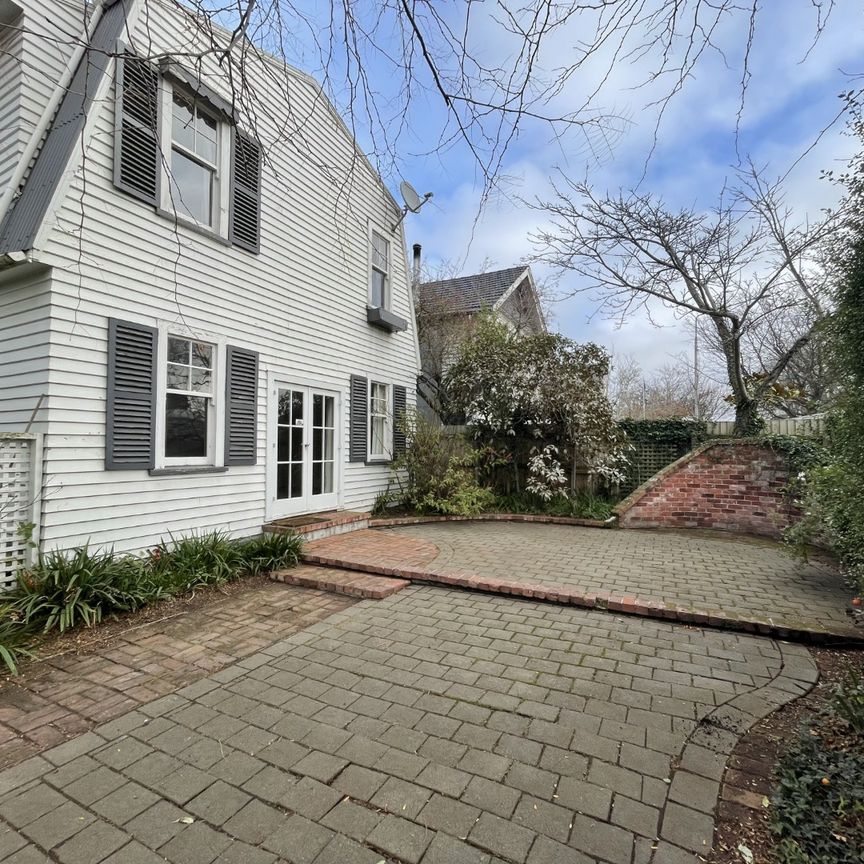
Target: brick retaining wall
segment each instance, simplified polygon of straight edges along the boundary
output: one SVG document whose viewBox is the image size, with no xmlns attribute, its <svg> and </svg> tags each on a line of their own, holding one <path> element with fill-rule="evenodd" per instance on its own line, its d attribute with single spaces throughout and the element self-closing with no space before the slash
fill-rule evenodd
<svg viewBox="0 0 864 864">
<path fill-rule="evenodd" d="M 620 526 L 627 528 L 707 528 L 740 532 L 778 538 L 786 527 L 798 518 L 800 512 L 790 501 L 785 488 L 788 482 L 788 467 L 784 456 L 763 445 L 744 441 L 713 441 L 702 445 L 664 469 L 636 490 L 616 508 Z"/>
</svg>

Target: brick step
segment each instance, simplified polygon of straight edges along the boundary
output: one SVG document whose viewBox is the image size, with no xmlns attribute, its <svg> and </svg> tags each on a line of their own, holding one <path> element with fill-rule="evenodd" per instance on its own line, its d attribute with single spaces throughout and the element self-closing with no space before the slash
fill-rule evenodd
<svg viewBox="0 0 864 864">
<path fill-rule="evenodd" d="M 819 626 L 793 627 L 769 617 L 753 615 L 732 615 L 720 610 L 701 610 L 664 602 L 658 599 L 616 594 L 604 591 L 593 592 L 563 585 L 557 586 L 483 576 L 465 571 L 450 572 L 420 567 L 389 566 L 364 560 L 321 555 L 314 552 L 304 552 L 301 559 L 308 564 L 366 575 L 373 580 L 426 583 L 537 600 L 682 623 L 759 634 L 782 639 L 818 643 L 845 642 L 864 643 L 864 631 L 852 624 L 838 624 L 829 629 Z"/>
<path fill-rule="evenodd" d="M 289 533 L 301 535 L 305 541 L 310 541 L 368 528 L 370 519 L 370 514 L 366 512 L 342 511 L 331 511 L 326 513 L 313 514 L 276 520 L 266 523 L 262 527 L 262 533 Z"/>
<path fill-rule="evenodd" d="M 348 570 L 314 566 L 302 565 L 297 568 L 275 571 L 270 574 L 271 579 L 287 584 L 365 599 L 383 599 L 410 585 L 408 580 L 378 576 Z"/>
</svg>

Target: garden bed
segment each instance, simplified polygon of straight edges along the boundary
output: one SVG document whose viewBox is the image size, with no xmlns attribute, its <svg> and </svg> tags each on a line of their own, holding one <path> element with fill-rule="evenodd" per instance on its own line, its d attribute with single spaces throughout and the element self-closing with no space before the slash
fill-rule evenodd
<svg viewBox="0 0 864 864">
<path fill-rule="evenodd" d="M 172 595 L 133 612 L 116 613 L 104 618 L 97 626 L 77 628 L 63 632 L 53 631 L 35 635 L 30 647 L 31 657 L 19 660 L 18 676 L 25 677 L 32 664 L 63 655 L 74 654 L 83 654 L 115 641 L 117 637 L 143 626 L 199 611 L 238 594 L 266 587 L 271 584 L 268 574 L 245 575 L 234 581 L 220 584 L 205 585 L 181 595 Z M 13 677 L 9 671 L 0 665 L 0 683 Z"/>
<path fill-rule="evenodd" d="M 857 838 L 864 836 L 864 799 L 843 787 L 857 781 L 860 791 L 861 777 L 827 777 L 824 785 L 819 760 L 790 756 L 802 731 L 830 754 L 839 753 L 864 763 L 864 737 L 857 735 L 828 710 L 834 689 L 845 680 L 851 668 L 864 677 L 864 651 L 812 648 L 812 652 L 820 671 L 820 679 L 811 691 L 759 723 L 741 738 L 728 763 L 715 830 L 714 849 L 705 859 L 708 864 L 748 864 L 748 852 L 752 857 L 752 864 L 823 864 L 827 862 L 864 860 L 864 847 L 850 848 L 855 841 L 851 831 L 844 842 L 838 840 L 839 847 L 848 849 L 848 857 L 803 857 L 781 850 L 779 837 L 772 829 L 772 822 L 778 815 L 777 802 L 772 799 L 778 789 L 778 773 L 784 777 L 784 820 L 788 840 L 797 833 L 800 837 L 828 837 L 831 830 L 812 803 L 831 790 L 846 795 L 850 817 L 857 825 Z M 789 835 L 788 818 L 798 805 L 790 806 L 790 799 L 800 802 L 799 823 Z M 811 719 L 809 728 L 802 724 Z"/>
<path fill-rule="evenodd" d="M 43 645 L 45 639 L 55 632 L 65 633 L 93 627 L 107 618 L 120 616 L 157 606 L 172 598 L 181 598 L 211 586 L 223 586 L 247 576 L 253 576 L 297 564 L 303 541 L 295 534 L 267 534 L 256 538 L 233 539 L 219 532 L 170 539 L 145 555 L 115 554 L 112 550 L 90 549 L 86 546 L 67 551 L 53 551 L 40 555 L 34 565 L 18 570 L 17 585 L 0 597 L 0 666 L 14 673 L 19 660 L 30 655 L 34 645 Z"/>
</svg>

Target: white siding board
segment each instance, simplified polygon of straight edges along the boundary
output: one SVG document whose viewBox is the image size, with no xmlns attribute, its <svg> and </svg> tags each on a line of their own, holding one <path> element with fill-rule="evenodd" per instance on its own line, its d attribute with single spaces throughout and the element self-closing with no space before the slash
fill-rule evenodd
<svg viewBox="0 0 864 864">
<path fill-rule="evenodd" d="M 40 395 L 48 392 L 48 378 L 50 331 L 50 319 L 48 313 L 49 283 L 45 275 L 31 278 L 19 284 L 0 285 L 0 345 L 4 349 L 0 355 L 0 431 L 23 432 L 39 400 Z M 42 431 L 40 422 L 30 431 Z"/>
<path fill-rule="evenodd" d="M 309 380 L 341 394 L 342 507 L 368 507 L 389 481 L 389 466 L 347 463 L 349 374 L 371 374 L 408 388 L 410 402 L 417 370 L 415 333 L 385 334 L 366 323 L 368 280 L 368 220 L 386 230 L 399 216 L 365 160 L 354 158 L 353 143 L 305 76 L 288 73 L 295 110 L 310 117 L 303 137 L 315 148 L 312 160 L 299 155 L 290 144 L 269 148 L 268 159 L 276 163 L 278 179 L 265 165 L 261 254 L 256 256 L 219 244 L 161 216 L 112 187 L 113 114 L 111 81 L 90 118 L 86 173 L 79 166 L 40 253 L 53 267 L 49 434 L 44 445 L 47 483 L 52 492 L 46 499 L 43 535 L 46 546 L 70 546 L 86 537 L 95 543 L 133 550 L 152 545 L 164 534 L 225 528 L 239 534 L 256 532 L 264 518 L 267 398 L 271 377 Z M 260 352 L 257 467 L 233 467 L 223 474 L 155 478 L 142 471 L 104 472 L 107 318 L 117 317 L 152 325 L 160 321 L 175 322 L 182 331 L 203 332 Z M 147 33 L 140 26 L 134 41 L 143 54 L 167 49 L 165 34 L 177 31 L 177 12 L 166 13 L 150 0 Z M 411 321 L 412 316 L 402 231 L 392 235 L 393 312 Z M 338 187 L 314 164 L 346 166 L 355 160 L 349 190 Z M 282 103 L 278 91 L 268 85 L 275 112 Z M 151 34 L 158 44 L 147 47 Z"/>
</svg>

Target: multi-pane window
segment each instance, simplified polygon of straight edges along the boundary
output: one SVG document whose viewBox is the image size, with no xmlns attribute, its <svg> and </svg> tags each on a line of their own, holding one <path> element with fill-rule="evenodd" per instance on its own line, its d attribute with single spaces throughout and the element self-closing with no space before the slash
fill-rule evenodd
<svg viewBox="0 0 864 864">
<path fill-rule="evenodd" d="M 388 293 L 390 243 L 383 235 L 373 230 L 371 234 L 371 264 L 370 287 L 370 306 L 382 308 L 387 308 Z"/>
<path fill-rule="evenodd" d="M 200 103 L 186 97 L 174 90 L 172 103 L 170 184 L 172 203 L 177 213 L 188 217 L 205 226 L 213 226 L 218 172 L 218 121 L 201 108 Z"/>
<path fill-rule="evenodd" d="M 388 430 L 390 419 L 388 385 L 372 381 L 370 391 L 370 458 L 385 458 L 388 454 L 387 450 Z"/>
<path fill-rule="evenodd" d="M 210 454 L 213 390 L 214 346 L 207 343 L 170 336 L 168 340 L 165 421 L 165 457 L 172 459 L 206 459 Z"/>
<path fill-rule="evenodd" d="M 277 455 L 277 499 L 302 498 L 304 494 L 304 480 L 305 394 L 303 390 L 280 389 L 278 397 L 277 432 L 278 436 Z"/>
</svg>

